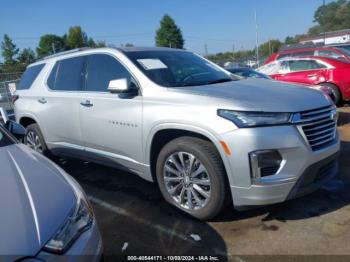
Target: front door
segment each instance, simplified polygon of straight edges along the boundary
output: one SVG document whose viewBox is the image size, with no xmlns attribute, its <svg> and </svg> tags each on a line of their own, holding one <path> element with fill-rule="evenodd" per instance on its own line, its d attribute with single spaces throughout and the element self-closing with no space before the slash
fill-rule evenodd
<svg viewBox="0 0 350 262">
<path fill-rule="evenodd" d="M 128 83 L 134 81 L 131 75 L 128 71 L 115 57 L 105 54 L 96 54 L 87 56 L 85 90 L 82 95 L 80 107 L 80 123 L 87 154 L 105 162 L 116 163 L 134 171 L 142 171 L 143 167 L 142 162 L 142 95 L 134 95 L 110 93 L 107 89 L 110 81 L 117 79 L 127 79 Z"/>
</svg>

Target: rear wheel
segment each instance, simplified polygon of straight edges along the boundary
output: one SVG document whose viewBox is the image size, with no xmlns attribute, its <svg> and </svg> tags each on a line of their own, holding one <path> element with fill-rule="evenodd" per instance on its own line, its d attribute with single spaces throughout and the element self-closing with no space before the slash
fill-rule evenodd
<svg viewBox="0 0 350 262">
<path fill-rule="evenodd" d="M 332 99 L 335 105 L 340 106 L 341 106 L 342 101 L 342 97 L 339 89 L 336 85 L 329 83 L 322 83 L 319 85 L 323 86 L 328 87 L 330 88 L 332 93 L 331 96 Z"/>
<path fill-rule="evenodd" d="M 208 141 L 202 139 L 191 137 L 182 137 L 174 140 L 165 145 L 158 156 L 156 173 L 159 187 L 166 201 L 177 207 L 187 213 L 201 220 L 207 220 L 216 216 L 224 206 L 225 200 L 228 195 L 226 179 L 226 174 L 219 154 L 213 144 Z"/>
<path fill-rule="evenodd" d="M 24 139 L 24 143 L 31 148 L 36 151 L 47 156 L 49 156 L 50 155 L 44 139 L 39 127 L 37 124 L 32 124 L 26 127 L 26 135 Z"/>
</svg>

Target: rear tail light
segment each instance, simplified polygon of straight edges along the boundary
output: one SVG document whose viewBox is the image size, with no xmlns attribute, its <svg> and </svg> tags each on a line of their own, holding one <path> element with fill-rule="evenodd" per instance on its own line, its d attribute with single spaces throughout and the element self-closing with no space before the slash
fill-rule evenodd
<svg viewBox="0 0 350 262">
<path fill-rule="evenodd" d="M 17 95 L 12 95 L 11 98 L 11 102 L 14 103 L 19 99 L 19 96 Z"/>
</svg>

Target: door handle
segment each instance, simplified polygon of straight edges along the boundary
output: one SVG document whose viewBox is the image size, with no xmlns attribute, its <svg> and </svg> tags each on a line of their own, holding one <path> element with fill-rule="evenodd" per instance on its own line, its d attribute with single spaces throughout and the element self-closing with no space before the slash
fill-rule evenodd
<svg viewBox="0 0 350 262">
<path fill-rule="evenodd" d="M 39 100 L 38 98 L 38 102 L 42 104 L 46 104 L 47 102 L 48 101 L 44 98 L 40 98 Z"/>
<path fill-rule="evenodd" d="M 310 78 L 313 77 L 317 77 L 317 74 L 310 74 L 306 76 Z"/>
<path fill-rule="evenodd" d="M 90 100 L 84 100 L 86 101 L 82 101 L 80 104 L 83 106 L 88 107 L 92 107 L 93 105 Z"/>
</svg>

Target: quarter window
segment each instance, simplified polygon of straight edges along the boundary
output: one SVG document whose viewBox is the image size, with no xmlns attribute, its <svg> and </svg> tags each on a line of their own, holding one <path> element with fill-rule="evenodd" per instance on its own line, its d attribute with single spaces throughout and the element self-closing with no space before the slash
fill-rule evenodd
<svg viewBox="0 0 350 262">
<path fill-rule="evenodd" d="M 86 73 L 87 71 L 86 91 L 90 91 L 107 92 L 108 85 L 111 80 L 126 78 L 129 84 L 130 83 L 131 77 L 130 73 L 126 69 L 121 63 L 111 56 L 102 54 L 96 55 L 91 55 L 87 57 L 87 68 Z"/>
<path fill-rule="evenodd" d="M 62 60 L 57 63 L 53 69 L 50 75 L 48 80 L 48 84 L 51 89 L 59 91 L 81 91 L 82 87 L 83 71 L 85 59 L 84 57 L 76 57 Z"/>
<path fill-rule="evenodd" d="M 39 65 L 28 67 L 22 76 L 19 84 L 16 89 L 19 90 L 29 89 L 39 74 L 43 68 L 45 64 L 39 64 Z"/>
</svg>

